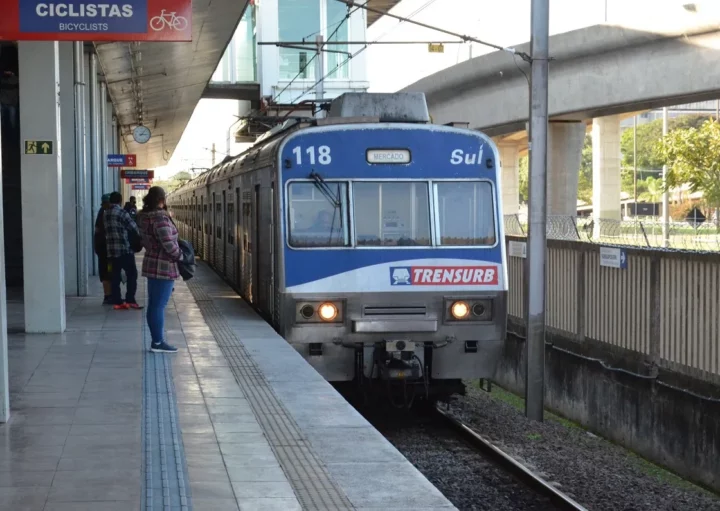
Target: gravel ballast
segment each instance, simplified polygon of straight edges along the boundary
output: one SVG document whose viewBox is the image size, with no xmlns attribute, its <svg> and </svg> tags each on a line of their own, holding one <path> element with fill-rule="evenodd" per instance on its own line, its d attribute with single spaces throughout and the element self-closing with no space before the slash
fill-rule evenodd
<svg viewBox="0 0 720 511">
<path fill-rule="evenodd" d="M 440 491 L 461 511 L 535 511 L 553 509 L 550 503 L 483 458 L 475 449 L 467 444 L 453 431 L 436 420 L 416 416 L 412 414 L 403 416 L 400 412 L 382 414 L 370 413 L 361 409 L 370 422 Z"/>
<path fill-rule="evenodd" d="M 591 510 L 654 511 L 683 511 L 720 510 L 720 497 L 699 488 L 641 459 L 619 446 L 598 437 L 568 422 L 547 414 L 545 422 L 539 423 L 526 419 L 521 409 L 522 400 L 494 386 L 491 395 L 477 388 L 477 383 L 468 385 L 466 394 L 451 405 L 450 410 L 455 416 L 487 438 L 504 451 L 550 482 L 557 483 L 558 488 Z"/>
</svg>

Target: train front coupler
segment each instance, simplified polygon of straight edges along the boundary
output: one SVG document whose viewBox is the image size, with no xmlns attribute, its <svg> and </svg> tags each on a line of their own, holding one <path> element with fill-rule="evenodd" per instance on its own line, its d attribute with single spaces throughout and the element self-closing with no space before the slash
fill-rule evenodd
<svg viewBox="0 0 720 511">
<path fill-rule="evenodd" d="M 373 353 L 373 363 L 378 369 L 380 379 L 388 381 L 415 381 L 422 380 L 424 376 L 423 366 L 420 360 L 415 353 L 415 342 L 407 340 L 386 340 L 381 342 L 376 343 Z"/>
</svg>

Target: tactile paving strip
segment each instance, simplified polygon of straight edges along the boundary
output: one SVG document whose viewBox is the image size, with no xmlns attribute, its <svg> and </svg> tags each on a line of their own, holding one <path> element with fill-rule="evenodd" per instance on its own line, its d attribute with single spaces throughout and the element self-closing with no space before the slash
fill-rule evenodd
<svg viewBox="0 0 720 511">
<path fill-rule="evenodd" d="M 143 492 L 142 509 L 146 511 L 157 509 L 165 511 L 192 511 L 192 504 L 188 489 L 188 471 L 178 421 L 177 403 L 172 376 L 172 368 L 168 361 L 168 355 L 156 354 L 149 351 L 149 331 L 144 320 L 143 325 L 143 347 L 146 351 L 143 360 L 144 371 L 143 380 L 143 422 L 142 426 L 143 450 Z M 146 318 L 146 310 L 142 317 Z"/>
<path fill-rule="evenodd" d="M 293 419 L 272 390 L 264 376 L 205 291 L 202 285 L 196 281 L 188 281 L 188 286 L 201 312 L 217 343 L 228 361 L 238 383 L 250 404 L 298 499 L 304 510 L 328 510 L 337 511 L 354 509 L 352 505 L 343 492 L 334 482 Z"/>
</svg>

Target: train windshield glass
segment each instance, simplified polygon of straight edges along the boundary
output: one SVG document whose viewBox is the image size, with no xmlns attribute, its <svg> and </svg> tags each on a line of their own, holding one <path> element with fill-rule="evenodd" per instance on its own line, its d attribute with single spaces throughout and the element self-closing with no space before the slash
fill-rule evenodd
<svg viewBox="0 0 720 511">
<path fill-rule="evenodd" d="M 434 185 L 437 199 L 437 214 L 439 231 L 437 235 L 440 245 L 461 246 L 493 246 L 496 241 L 492 187 L 489 182 L 439 182 Z"/>
<path fill-rule="evenodd" d="M 431 245 L 428 183 L 420 182 L 355 182 L 353 186 L 354 218 L 357 241 L 357 246 L 426 246 Z"/>
<path fill-rule="evenodd" d="M 289 233 L 291 246 L 300 248 L 319 247 L 341 247 L 350 245 L 349 234 L 346 221 L 347 213 L 347 185 L 343 183 L 320 181 L 322 182 L 292 182 L 289 188 Z"/>
</svg>

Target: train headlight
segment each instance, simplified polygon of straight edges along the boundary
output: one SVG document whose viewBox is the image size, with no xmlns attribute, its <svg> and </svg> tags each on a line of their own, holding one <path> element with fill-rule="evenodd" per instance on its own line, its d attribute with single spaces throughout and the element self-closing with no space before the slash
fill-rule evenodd
<svg viewBox="0 0 720 511">
<path fill-rule="evenodd" d="M 464 319 L 470 314 L 470 308 L 467 303 L 462 301 L 454 302 L 451 308 L 451 312 L 454 318 L 459 320 Z"/>
<path fill-rule="evenodd" d="M 318 308 L 318 313 L 319 317 L 325 321 L 332 321 L 337 317 L 338 311 L 337 307 L 331 303 L 322 303 Z"/>
</svg>

